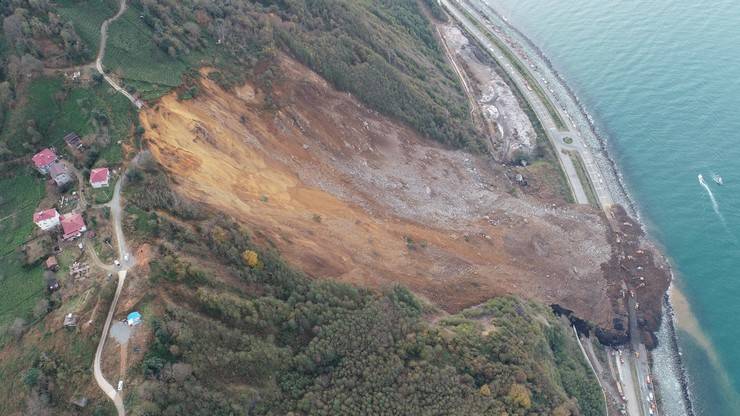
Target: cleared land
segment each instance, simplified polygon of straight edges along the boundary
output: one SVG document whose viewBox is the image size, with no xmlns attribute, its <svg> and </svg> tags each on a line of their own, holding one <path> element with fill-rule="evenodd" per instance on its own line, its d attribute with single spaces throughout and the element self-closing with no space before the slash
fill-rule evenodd
<svg viewBox="0 0 740 416">
<path fill-rule="evenodd" d="M 505 45 L 497 38 L 489 33 L 488 29 L 482 26 L 475 17 L 470 14 L 467 10 L 461 8 L 461 11 L 484 35 L 490 41 L 506 56 L 508 61 L 513 65 L 516 70 L 526 81 L 529 86 L 543 103 L 558 129 L 565 130 L 566 126 L 559 114 L 559 112 L 552 103 L 547 95 L 542 89 L 540 85 L 531 73 L 520 61 L 517 57 L 513 55 L 506 45 Z"/>
<path fill-rule="evenodd" d="M 552 146 L 536 114 L 508 74 L 487 51 L 480 48 L 476 42 L 471 42 L 460 28 L 454 25 L 444 23 L 439 25 L 441 37 L 453 54 L 453 59 L 457 60 L 471 81 L 471 94 L 482 110 L 482 116 L 497 127 L 492 139 L 493 147 L 504 151 L 504 160 L 522 156 L 529 160 L 530 166 L 526 169 L 512 168 L 527 178 L 529 185 L 523 191 L 549 200 L 562 196 L 567 202 L 574 202 L 567 180 Z"/>
</svg>

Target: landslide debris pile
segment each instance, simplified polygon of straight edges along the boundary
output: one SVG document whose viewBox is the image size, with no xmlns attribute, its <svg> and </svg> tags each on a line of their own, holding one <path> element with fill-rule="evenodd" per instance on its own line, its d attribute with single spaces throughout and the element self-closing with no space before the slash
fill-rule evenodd
<svg viewBox="0 0 740 416">
<path fill-rule="evenodd" d="M 292 264 L 311 275 L 379 288 L 401 283 L 449 312 L 456 312 L 500 294 L 517 294 L 549 304 L 557 303 L 598 324 L 609 328 L 613 316 L 607 298 L 607 285 L 601 266 L 611 255 L 605 225 L 599 213 L 591 208 L 548 204 L 533 198 L 512 194 L 512 184 L 499 167 L 483 157 L 443 148 L 405 127 L 374 112 L 346 94 L 337 91 L 309 69 L 284 56 L 278 65 L 283 76 L 274 82 L 272 96 L 278 110 L 270 108 L 265 95 L 248 83 L 228 93 L 210 80 L 208 69 L 202 72 L 197 99 L 180 100 L 172 93 L 140 115 L 147 146 L 175 183 L 178 193 L 229 215 L 256 230 Z"/>
</svg>

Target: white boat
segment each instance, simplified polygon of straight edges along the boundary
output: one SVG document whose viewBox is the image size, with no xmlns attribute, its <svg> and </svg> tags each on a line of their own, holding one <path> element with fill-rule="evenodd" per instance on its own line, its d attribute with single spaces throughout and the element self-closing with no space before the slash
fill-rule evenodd
<svg viewBox="0 0 740 416">
<path fill-rule="evenodd" d="M 713 174 L 712 177 L 713 181 L 719 185 L 723 185 L 723 179 L 720 175 L 716 174 Z"/>
</svg>

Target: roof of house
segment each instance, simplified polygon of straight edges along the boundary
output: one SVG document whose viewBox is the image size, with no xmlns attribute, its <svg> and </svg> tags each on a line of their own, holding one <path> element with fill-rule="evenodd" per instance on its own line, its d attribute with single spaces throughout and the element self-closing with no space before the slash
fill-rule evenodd
<svg viewBox="0 0 740 416">
<path fill-rule="evenodd" d="M 73 234 L 81 231 L 85 226 L 84 220 L 81 214 L 77 213 L 70 213 L 62 215 L 61 220 L 61 224 L 65 235 Z"/>
<path fill-rule="evenodd" d="M 67 173 L 67 169 L 65 165 L 61 163 L 54 163 L 50 166 L 49 170 L 49 174 L 53 177 L 65 173 Z"/>
<path fill-rule="evenodd" d="M 71 313 L 70 313 L 65 316 L 63 324 L 65 326 L 76 326 L 78 321 L 78 320 L 77 316 L 76 316 Z"/>
<path fill-rule="evenodd" d="M 57 266 L 58 264 L 57 260 L 55 256 L 51 256 L 46 259 L 45 264 L 47 268 L 51 268 Z"/>
<path fill-rule="evenodd" d="M 38 222 L 50 219 L 56 217 L 58 214 L 57 210 L 53 208 L 37 212 L 34 214 L 33 219 L 34 222 Z"/>
<path fill-rule="evenodd" d="M 50 148 L 45 148 L 33 156 L 32 159 L 36 167 L 40 168 L 48 165 L 56 160 L 57 158 L 56 154 Z"/>
<path fill-rule="evenodd" d="M 110 173 L 109 168 L 105 167 L 101 168 L 92 169 L 90 173 L 90 183 L 96 183 L 107 182 L 109 178 Z"/>
<path fill-rule="evenodd" d="M 80 140 L 80 136 L 73 132 L 64 136 L 64 141 L 69 144 L 74 145 L 79 144 Z"/>
</svg>

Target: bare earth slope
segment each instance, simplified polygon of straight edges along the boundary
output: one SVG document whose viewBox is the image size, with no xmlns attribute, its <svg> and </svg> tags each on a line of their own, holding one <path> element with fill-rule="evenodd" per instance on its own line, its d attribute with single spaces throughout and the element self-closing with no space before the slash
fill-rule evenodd
<svg viewBox="0 0 740 416">
<path fill-rule="evenodd" d="M 198 99 L 178 101 L 175 94 L 164 97 L 157 106 L 140 113 L 149 147 L 177 184 L 178 192 L 227 213 L 258 231 L 289 261 L 309 274 L 378 288 L 400 282 L 447 311 L 454 312 L 499 294 L 512 293 L 573 310 L 577 315 L 609 328 L 615 316 L 607 297 L 607 282 L 601 267 L 612 255 L 604 222 L 597 211 L 587 207 L 547 205 L 529 197 L 513 197 L 514 185 L 487 159 L 440 147 L 405 127 L 362 106 L 349 95 L 335 91 L 320 77 L 288 58 L 281 58 L 284 78 L 275 82 L 275 94 L 280 110 L 268 111 L 250 84 L 228 93 L 204 77 Z"/>
</svg>

